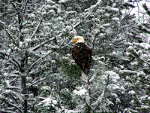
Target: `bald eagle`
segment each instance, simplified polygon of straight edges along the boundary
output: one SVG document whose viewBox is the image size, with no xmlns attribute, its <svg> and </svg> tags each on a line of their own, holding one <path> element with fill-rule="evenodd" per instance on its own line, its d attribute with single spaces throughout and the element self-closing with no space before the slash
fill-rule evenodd
<svg viewBox="0 0 150 113">
<path fill-rule="evenodd" d="M 72 51 L 72 56 L 75 62 L 80 68 L 82 71 L 82 77 L 84 80 L 88 80 L 88 74 L 90 70 L 90 66 L 92 61 L 92 51 L 84 42 L 84 38 L 81 36 L 77 36 L 73 38 L 73 41 L 75 44 Z"/>
</svg>

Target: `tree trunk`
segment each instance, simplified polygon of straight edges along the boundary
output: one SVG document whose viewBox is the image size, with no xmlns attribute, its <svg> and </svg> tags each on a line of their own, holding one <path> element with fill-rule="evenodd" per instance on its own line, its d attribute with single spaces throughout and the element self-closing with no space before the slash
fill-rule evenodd
<svg viewBox="0 0 150 113">
<path fill-rule="evenodd" d="M 26 81 L 26 76 L 22 75 L 21 76 L 21 93 L 23 97 L 23 101 L 22 105 L 23 113 L 27 113 L 27 94 Z"/>
<path fill-rule="evenodd" d="M 21 60 L 21 71 L 20 69 L 21 73 L 21 82 L 20 80 L 21 86 L 21 93 L 23 97 L 23 101 L 22 105 L 23 113 L 27 113 L 27 95 L 28 97 L 27 93 L 26 80 L 27 74 L 26 76 L 25 67 L 27 65 L 28 59 L 27 61 L 28 57 L 26 50 L 24 53 L 23 51 L 24 55 Z"/>
</svg>

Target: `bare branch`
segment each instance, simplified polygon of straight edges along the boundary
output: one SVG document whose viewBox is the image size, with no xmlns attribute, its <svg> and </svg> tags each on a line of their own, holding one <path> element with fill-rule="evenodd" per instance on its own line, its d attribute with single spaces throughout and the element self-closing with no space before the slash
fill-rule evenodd
<svg viewBox="0 0 150 113">
<path fill-rule="evenodd" d="M 28 1 L 29 0 L 26 0 L 25 6 L 24 9 L 21 20 L 20 26 L 22 26 L 23 20 L 23 18 L 25 14 Z"/>
<path fill-rule="evenodd" d="M 40 21 L 33 33 L 30 38 L 31 40 L 33 38 L 38 30 L 40 25 L 42 22 L 43 16 L 40 20 Z"/>
<path fill-rule="evenodd" d="M 4 26 L 9 24 L 9 22 L 5 19 L 3 15 L 4 15 L 3 13 L 0 17 L 0 23 Z"/>
<path fill-rule="evenodd" d="M 44 77 L 46 78 L 43 78 L 34 82 L 28 86 L 28 88 L 31 87 L 31 86 L 41 82 L 46 80 L 48 78 Z"/>
<path fill-rule="evenodd" d="M 95 109 L 87 103 L 87 101 L 85 99 L 86 106 L 92 110 L 93 111 L 95 111 Z"/>
<path fill-rule="evenodd" d="M 79 22 L 72 27 L 75 29 L 80 25 L 84 23 L 84 21 L 81 21 Z"/>
<path fill-rule="evenodd" d="M 35 51 L 46 44 L 55 39 L 55 37 L 51 38 L 51 39 L 44 42 L 38 45 L 31 49 L 33 51 Z"/>
<path fill-rule="evenodd" d="M 19 48 L 19 47 L 15 42 L 14 38 L 13 37 L 6 29 L 5 27 L 5 31 L 7 35 L 12 41 L 12 42 L 15 46 Z"/>
<path fill-rule="evenodd" d="M 0 98 L 0 100 L 1 100 L 7 104 L 13 107 L 19 111 L 21 113 L 23 113 L 21 109 L 18 107 L 17 106 L 19 105 L 15 105 L 9 102 L 7 102 L 9 101 L 5 99 L 7 98 Z"/>
<path fill-rule="evenodd" d="M 27 70 L 27 73 L 29 73 L 34 66 L 41 60 L 47 56 L 51 53 L 51 51 L 49 52 L 45 55 L 41 57 L 38 59 L 33 63 L 32 64 Z"/>
<path fill-rule="evenodd" d="M 134 55 L 137 59 L 138 60 L 141 62 L 143 62 L 149 65 L 150 65 L 150 63 L 140 58 L 140 56 L 134 51 L 132 51 Z"/>
<path fill-rule="evenodd" d="M 146 11 L 149 16 L 150 16 L 150 10 L 145 3 L 144 5 L 143 3 L 143 7 Z"/>
<path fill-rule="evenodd" d="M 12 5 L 16 13 L 17 13 L 18 21 L 19 26 L 20 26 L 21 20 L 20 14 L 19 13 L 14 3 L 12 1 L 11 3 Z"/>
<path fill-rule="evenodd" d="M 16 65 L 17 63 L 17 65 L 20 71 L 21 67 L 18 61 L 12 57 L 11 56 L 12 60 L 13 61 L 14 61 Z"/>
<path fill-rule="evenodd" d="M 18 61 L 13 57 L 3 52 L 0 52 L 0 54 L 10 57 L 12 59 L 8 62 L 15 64 L 14 65 L 19 68 L 20 71 L 21 67 Z"/>
</svg>

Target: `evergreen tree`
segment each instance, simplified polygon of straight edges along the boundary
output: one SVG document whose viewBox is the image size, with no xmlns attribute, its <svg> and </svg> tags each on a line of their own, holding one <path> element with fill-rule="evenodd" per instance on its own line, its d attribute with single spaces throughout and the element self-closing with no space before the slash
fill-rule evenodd
<svg viewBox="0 0 150 113">
<path fill-rule="evenodd" d="M 22 112 L 20 113 L 34 112 L 38 113 L 45 112 L 67 112 L 79 112 L 88 113 L 111 112 L 147 112 L 150 110 L 149 105 L 150 101 L 149 92 L 149 45 L 142 36 L 143 32 L 149 33 L 148 30 L 148 23 L 138 26 L 135 16 L 127 12 L 134 7 L 132 1 L 98 0 L 30 0 L 1 0 L 0 4 L 1 8 L 0 13 L 0 106 L 0 112 Z M 84 36 L 86 44 L 93 50 L 93 61 L 89 77 L 88 82 L 83 81 L 80 76 L 81 72 L 80 68 L 76 64 L 72 63 L 71 50 L 73 46 L 72 38 L 77 35 Z M 149 10 L 146 4 L 143 7 L 149 15 Z"/>
</svg>

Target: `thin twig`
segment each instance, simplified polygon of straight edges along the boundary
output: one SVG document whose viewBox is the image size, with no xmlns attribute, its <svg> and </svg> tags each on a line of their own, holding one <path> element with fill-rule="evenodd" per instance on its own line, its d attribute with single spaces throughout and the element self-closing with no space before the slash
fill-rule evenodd
<svg viewBox="0 0 150 113">
<path fill-rule="evenodd" d="M 96 38 L 99 34 L 101 32 L 97 32 L 94 37 L 92 44 L 94 44 L 92 46 L 92 50 L 94 50 Z"/>
<path fill-rule="evenodd" d="M 40 19 L 40 21 L 33 33 L 30 38 L 31 40 L 33 38 L 38 30 L 41 23 L 42 23 L 43 17 Z"/>
<path fill-rule="evenodd" d="M 12 41 L 12 42 L 15 46 L 19 48 L 20 47 L 16 44 L 14 39 L 12 35 L 5 29 L 5 31 L 7 35 Z"/>
<path fill-rule="evenodd" d="M 55 37 L 51 38 L 51 39 L 44 42 L 38 45 L 31 49 L 33 51 L 35 51 L 49 42 L 55 39 Z"/>
<path fill-rule="evenodd" d="M 31 86 L 41 82 L 47 79 L 47 77 L 43 78 L 34 82 L 28 86 L 28 88 L 31 87 Z"/>
<path fill-rule="evenodd" d="M 2 52 L 0 52 L 0 54 L 2 54 L 11 58 L 11 61 L 8 62 L 15 64 L 13 65 L 17 66 L 20 70 L 21 68 L 21 67 L 18 61 L 13 57 L 12 56 Z M 12 61 L 13 61 L 14 62 L 12 62 Z"/>
<path fill-rule="evenodd" d="M 96 110 L 101 104 L 101 102 L 97 103 L 99 104 L 94 108 L 94 111 L 96 111 Z M 104 96 L 105 90 L 104 90 L 100 96 Z M 102 97 L 102 99 L 103 99 L 103 98 Z"/>
<path fill-rule="evenodd" d="M 132 51 L 134 55 L 138 60 L 147 64 L 150 65 L 150 63 L 146 62 L 145 60 L 141 59 L 135 51 Z"/>
<path fill-rule="evenodd" d="M 50 52 L 43 56 L 38 59 L 33 63 L 32 64 L 27 70 L 27 72 L 28 74 L 35 65 L 37 63 L 41 60 L 47 56 L 52 52 L 50 50 Z"/>
<path fill-rule="evenodd" d="M 72 27 L 75 29 L 79 26 L 79 25 L 84 23 L 84 21 L 81 21 L 79 22 Z"/>
<path fill-rule="evenodd" d="M 22 26 L 23 20 L 23 18 L 25 14 L 28 1 L 29 0 L 26 0 L 25 6 L 22 16 L 20 26 Z"/>
<path fill-rule="evenodd" d="M 88 107 L 93 111 L 95 111 L 94 108 L 91 108 L 93 107 L 89 105 L 86 101 L 85 99 L 86 106 Z"/>
<path fill-rule="evenodd" d="M 21 20 L 20 14 L 19 13 L 14 3 L 12 1 L 11 3 L 12 5 L 16 13 L 17 13 L 18 21 L 19 26 L 20 26 Z"/>
<path fill-rule="evenodd" d="M 16 106 L 18 105 L 15 105 L 9 102 L 4 98 L 1 98 L 2 102 L 3 101 L 9 105 L 15 108 L 21 113 L 23 113 L 23 111 L 18 107 Z"/>
</svg>

